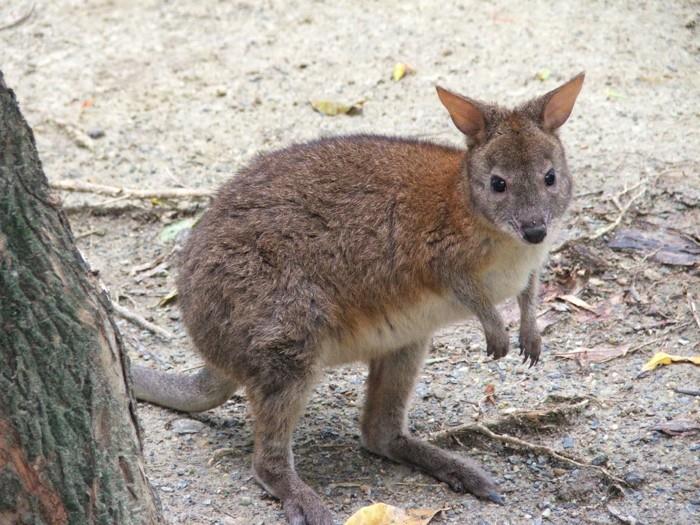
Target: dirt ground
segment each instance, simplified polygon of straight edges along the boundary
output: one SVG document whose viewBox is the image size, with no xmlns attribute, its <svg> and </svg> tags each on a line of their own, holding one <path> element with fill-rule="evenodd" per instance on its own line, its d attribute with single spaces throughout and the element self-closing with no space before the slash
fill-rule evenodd
<svg viewBox="0 0 700 525">
<path fill-rule="evenodd" d="M 657 350 L 685 356 L 700 354 L 700 323 L 690 307 L 700 308 L 699 265 L 680 265 L 667 245 L 648 243 L 639 250 L 612 250 L 610 240 L 626 230 L 633 240 L 642 230 L 697 252 L 700 233 L 700 6 L 699 2 L 573 1 L 410 2 L 402 1 L 184 1 L 102 0 L 12 1 L 0 3 L 0 26 L 6 26 L 34 9 L 25 21 L 0 31 L 0 65 L 34 131 L 49 180 L 84 181 L 139 189 L 213 188 L 235 173 L 255 153 L 317 136 L 361 131 L 423 137 L 453 144 L 462 140 L 434 95 L 437 83 L 477 98 L 513 103 L 547 91 L 583 69 L 588 77 L 574 114 L 562 132 L 577 185 L 565 239 L 579 239 L 552 256 L 544 274 L 542 317 L 548 350 L 537 368 L 522 367 L 515 351 L 497 363 L 486 358 L 480 328 L 472 322 L 439 332 L 417 390 L 410 426 L 421 437 L 468 422 L 502 418 L 513 411 L 549 406 L 554 398 L 590 399 L 587 409 L 554 424 L 513 429 L 518 437 L 603 466 L 627 482 L 624 497 L 591 468 L 574 468 L 549 456 L 464 433 L 446 445 L 482 462 L 500 482 L 508 503 L 501 507 L 451 492 L 447 487 L 411 469 L 378 458 L 359 449 L 358 426 L 366 369 L 358 364 L 330 371 L 316 390 L 295 436 L 296 462 L 302 477 L 323 496 L 339 521 L 375 500 L 399 506 L 445 508 L 434 522 L 456 524 L 603 523 L 700 523 L 700 434 L 666 435 L 651 428 L 668 420 L 700 420 L 700 368 L 689 364 L 666 366 L 640 377 L 641 367 Z M 180 324 L 177 304 L 157 305 L 173 289 L 172 240 L 162 229 L 196 213 L 207 201 L 138 200 L 62 192 L 79 246 L 119 302 L 176 334 L 169 343 L 120 319 L 131 360 L 173 370 L 190 370 L 199 363 Z M 281 507 L 253 481 L 250 468 L 251 424 L 244 397 L 238 394 L 222 407 L 181 423 L 184 415 L 140 403 L 148 471 L 171 524 L 281 524 Z M 349 103 L 365 100 L 362 115 L 329 117 L 313 112 L 308 100 L 323 98 Z M 554 356 L 585 349 L 611 354 L 628 352 L 603 363 Z M 395 62 L 407 62 L 417 71 L 396 83 L 389 78 Z M 632 197 L 617 232 L 586 240 L 615 221 Z M 505 305 L 506 316 L 514 321 L 513 305 Z"/>
</svg>

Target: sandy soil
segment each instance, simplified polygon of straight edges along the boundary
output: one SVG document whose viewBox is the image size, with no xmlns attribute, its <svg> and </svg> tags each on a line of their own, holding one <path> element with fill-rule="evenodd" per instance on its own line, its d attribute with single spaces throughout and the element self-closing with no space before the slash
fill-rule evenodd
<svg viewBox="0 0 700 525">
<path fill-rule="evenodd" d="M 646 188 L 625 216 L 621 227 L 673 228 L 700 239 L 700 5 L 696 2 L 524 2 L 274 1 L 224 2 L 107 0 L 13 1 L 0 3 L 0 27 L 18 19 L 35 3 L 33 14 L 19 26 L 0 31 L 0 66 L 35 131 L 47 177 L 149 189 L 180 187 L 212 188 L 234 174 L 255 152 L 322 135 L 361 131 L 417 136 L 455 144 L 461 140 L 435 97 L 436 82 L 474 97 L 513 103 L 546 91 L 581 70 L 587 70 L 586 86 L 573 116 L 563 133 L 578 186 L 566 238 L 590 234 L 614 220 L 618 213 L 611 198 L 625 188 L 644 182 L 620 201 Z M 696 268 L 658 263 L 653 250 L 622 253 L 606 246 L 612 235 L 581 243 L 552 257 L 545 276 L 544 299 L 563 294 L 578 276 L 577 296 L 594 307 L 596 314 L 555 299 L 544 302 L 548 354 L 534 370 L 520 367 L 517 352 L 496 364 L 485 358 L 482 334 L 474 323 L 452 327 L 435 336 L 431 360 L 418 386 L 411 425 L 419 435 L 541 404 L 553 395 L 592 398 L 588 410 L 555 427 L 520 430 L 520 437 L 602 464 L 634 485 L 621 497 L 589 469 L 575 469 L 546 457 L 465 435 L 448 445 L 483 462 L 501 482 L 508 504 L 501 508 L 456 493 L 427 477 L 359 450 L 357 425 L 365 372 L 361 365 L 332 370 L 318 387 L 296 434 L 295 449 L 299 473 L 321 494 L 340 520 L 374 500 L 405 507 L 445 508 L 436 524 L 618 523 L 609 506 L 644 523 L 690 524 L 700 521 L 700 446 L 697 434 L 668 437 L 650 428 L 676 417 L 699 421 L 700 397 L 676 393 L 672 388 L 700 389 L 700 368 L 678 364 L 637 378 L 642 364 L 657 350 L 684 355 L 699 354 L 700 334 L 689 305 L 700 304 L 700 277 Z M 172 524 L 269 524 L 282 522 L 281 508 L 252 480 L 250 468 L 251 426 L 244 398 L 238 395 L 222 407 L 196 417 L 205 424 L 183 434 L 172 422 L 184 416 L 142 403 L 139 407 L 143 425 L 148 472 Z M 154 272 L 133 273 L 133 268 L 170 253 L 174 242 L 161 240 L 163 227 L 195 212 L 197 203 L 138 202 L 91 195 L 64 194 L 79 245 L 119 302 L 177 334 L 169 344 L 120 320 L 132 359 L 182 371 L 197 365 L 174 305 L 159 308 L 158 301 L 172 289 L 173 271 L 168 260 Z M 365 103 L 362 116 L 325 117 L 313 111 L 307 101 L 318 98 Z M 634 350 L 607 363 L 585 365 L 552 355 L 586 348 Z M 410 63 L 417 72 L 396 83 L 389 78 L 394 62 Z M 495 405 L 484 401 L 486 385 L 495 387 Z M 552 72 L 547 81 L 535 78 L 544 67 Z"/>
</svg>

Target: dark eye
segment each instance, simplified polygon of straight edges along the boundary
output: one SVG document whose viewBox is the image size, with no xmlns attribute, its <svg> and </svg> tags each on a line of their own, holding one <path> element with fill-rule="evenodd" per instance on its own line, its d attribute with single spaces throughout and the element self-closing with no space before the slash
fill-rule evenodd
<svg viewBox="0 0 700 525">
<path fill-rule="evenodd" d="M 506 181 L 502 178 L 495 175 L 491 177 L 491 187 L 493 191 L 498 192 L 504 192 L 506 189 Z"/>
<path fill-rule="evenodd" d="M 551 186 L 555 184 L 556 178 L 556 174 L 554 169 L 550 168 L 545 175 L 544 179 L 545 183 L 547 186 Z"/>
</svg>

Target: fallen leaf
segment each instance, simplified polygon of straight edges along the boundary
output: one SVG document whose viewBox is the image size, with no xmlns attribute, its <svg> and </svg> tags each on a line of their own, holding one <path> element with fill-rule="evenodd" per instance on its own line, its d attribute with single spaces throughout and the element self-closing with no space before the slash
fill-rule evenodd
<svg viewBox="0 0 700 525">
<path fill-rule="evenodd" d="M 700 356 L 685 357 L 685 356 L 670 355 L 664 352 L 658 352 L 643 366 L 642 371 L 649 371 L 653 370 L 659 366 L 672 364 L 673 363 L 688 363 L 700 365 Z"/>
<path fill-rule="evenodd" d="M 566 294 L 564 295 L 557 296 L 557 299 L 563 301 L 567 302 L 579 308 L 584 309 L 593 313 L 597 315 L 598 313 L 595 308 L 585 301 L 572 294 Z"/>
<path fill-rule="evenodd" d="M 536 73 L 536 78 L 541 81 L 545 81 L 550 78 L 551 74 L 550 70 L 546 68 L 543 68 Z"/>
<path fill-rule="evenodd" d="M 176 301 L 178 296 L 178 294 L 177 290 L 172 290 L 158 301 L 157 306 L 162 307 L 164 307 Z"/>
<path fill-rule="evenodd" d="M 484 401 L 494 405 L 496 404 L 495 397 L 495 385 L 492 383 L 488 383 L 485 388 L 485 396 Z"/>
<path fill-rule="evenodd" d="M 398 81 L 408 74 L 414 73 L 415 71 L 410 65 L 403 63 L 395 63 L 392 73 L 392 78 L 394 81 Z"/>
<path fill-rule="evenodd" d="M 375 504 L 361 508 L 350 517 L 345 523 L 345 525 L 428 525 L 435 515 L 443 509 L 411 509 L 407 511 L 397 507 L 383 503 L 375 503 Z"/>
<path fill-rule="evenodd" d="M 625 98 L 625 96 L 620 92 L 612 88 L 608 88 L 606 91 L 606 96 L 608 100 L 613 100 Z"/>
<path fill-rule="evenodd" d="M 574 359 L 581 364 L 592 363 L 603 363 L 627 355 L 630 345 L 611 345 L 605 344 L 590 348 L 585 348 L 565 353 L 555 354 L 553 356 L 568 359 Z"/>
<path fill-rule="evenodd" d="M 199 217 L 189 217 L 172 223 L 163 228 L 159 236 L 160 242 L 167 243 L 173 241 L 181 231 L 191 229 L 196 223 Z"/>
<path fill-rule="evenodd" d="M 362 110 L 363 101 L 359 101 L 351 105 L 349 105 L 327 100 L 311 100 L 310 103 L 313 109 L 318 112 L 328 116 L 336 116 L 342 114 L 350 115 L 351 116 L 360 114 Z"/>
<path fill-rule="evenodd" d="M 636 228 L 621 229 L 616 232 L 615 236 L 607 245 L 614 250 L 634 250 L 641 251 L 651 254 L 652 259 L 662 264 L 682 266 L 692 266 L 700 263 L 700 244 L 682 233 L 675 230 L 651 225 L 649 231 Z"/>
<path fill-rule="evenodd" d="M 681 435 L 685 433 L 694 433 L 700 430 L 700 422 L 686 419 L 675 419 L 677 420 L 666 421 L 658 424 L 650 429 L 653 430 L 658 431 L 671 436 Z"/>
</svg>

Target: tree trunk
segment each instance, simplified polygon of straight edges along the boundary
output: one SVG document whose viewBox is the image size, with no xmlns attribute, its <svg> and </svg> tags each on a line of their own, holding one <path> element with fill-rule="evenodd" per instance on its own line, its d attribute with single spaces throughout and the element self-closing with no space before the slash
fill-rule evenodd
<svg viewBox="0 0 700 525">
<path fill-rule="evenodd" d="M 57 200 L 51 194 L 37 154 L 33 134 L 21 114 L 12 91 L 7 88 L 0 71 L 0 524 L 150 524 L 162 522 L 157 501 L 145 476 L 133 399 L 128 384 L 128 366 L 120 336 L 110 314 L 110 302 L 74 245 L 72 232 Z"/>
</svg>

